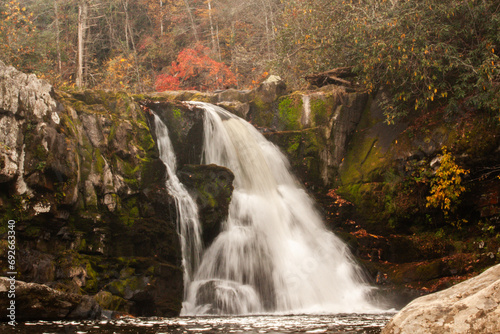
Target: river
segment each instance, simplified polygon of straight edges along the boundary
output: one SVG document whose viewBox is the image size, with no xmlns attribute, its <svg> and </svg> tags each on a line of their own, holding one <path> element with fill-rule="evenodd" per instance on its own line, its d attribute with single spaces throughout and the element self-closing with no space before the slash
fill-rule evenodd
<svg viewBox="0 0 500 334">
<path fill-rule="evenodd" d="M 346 314 L 324 315 L 277 315 L 210 317 L 146 318 L 129 318 L 89 321 L 43 321 L 22 323 L 14 327 L 4 324 L 0 325 L 0 332 L 5 333 L 40 334 L 69 334 L 146 334 L 179 333 L 187 334 L 196 333 L 363 333 L 374 334 L 379 333 L 394 314 L 387 312 L 374 314 Z"/>
</svg>

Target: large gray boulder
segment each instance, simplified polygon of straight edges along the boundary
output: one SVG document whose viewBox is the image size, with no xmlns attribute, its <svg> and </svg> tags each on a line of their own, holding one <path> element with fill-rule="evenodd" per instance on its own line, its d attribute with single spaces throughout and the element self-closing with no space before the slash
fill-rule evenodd
<svg viewBox="0 0 500 334">
<path fill-rule="evenodd" d="M 396 314 L 384 329 L 381 334 L 432 333 L 498 333 L 500 329 L 500 265 L 496 265 L 480 275 L 456 285 L 448 289 L 416 299 Z"/>
</svg>

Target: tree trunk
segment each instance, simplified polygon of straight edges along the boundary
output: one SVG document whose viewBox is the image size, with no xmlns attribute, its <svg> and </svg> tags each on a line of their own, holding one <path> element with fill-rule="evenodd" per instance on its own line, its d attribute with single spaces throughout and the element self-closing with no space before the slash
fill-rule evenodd
<svg viewBox="0 0 500 334">
<path fill-rule="evenodd" d="M 57 52 L 58 68 L 58 72 L 60 76 L 62 72 L 61 47 L 60 49 L 60 32 L 59 19 L 58 0 L 54 0 L 54 10 L 55 18 L 56 38 L 56 48 Z"/>
<path fill-rule="evenodd" d="M 127 52 L 129 49 L 129 25 L 128 6 L 128 0 L 124 0 L 123 3 L 123 5 L 125 13 L 125 32 L 126 44 Z"/>
<path fill-rule="evenodd" d="M 213 25 L 212 12 L 211 2 L 212 1 L 208 0 L 208 9 L 210 28 L 211 37 L 212 47 L 212 53 L 215 53 L 216 51 L 216 43 L 215 38 Z"/>
<path fill-rule="evenodd" d="M 161 33 L 160 35 L 162 36 L 164 32 L 163 17 L 163 0 L 160 0 L 160 33 Z"/>
<path fill-rule="evenodd" d="M 76 79 L 76 86 L 80 88 L 84 86 L 85 49 L 86 31 L 87 27 L 88 11 L 88 2 L 84 0 L 79 3 L 78 28 L 78 57 Z"/>
<path fill-rule="evenodd" d="M 352 71 L 352 67 L 340 67 L 338 68 L 332 69 L 328 71 L 317 73 L 312 74 L 305 76 L 305 80 L 311 84 L 320 87 L 331 84 L 340 85 L 349 87 L 353 86 L 353 82 L 343 79 L 348 78 L 354 77 L 357 75 Z"/>
<path fill-rule="evenodd" d="M 198 37 L 196 28 L 193 16 L 191 10 L 190 6 L 189 5 L 188 0 L 184 0 L 185 5 L 188 12 L 188 13 L 191 23 L 193 31 L 193 32 L 196 42 L 199 42 L 199 38 Z"/>
</svg>

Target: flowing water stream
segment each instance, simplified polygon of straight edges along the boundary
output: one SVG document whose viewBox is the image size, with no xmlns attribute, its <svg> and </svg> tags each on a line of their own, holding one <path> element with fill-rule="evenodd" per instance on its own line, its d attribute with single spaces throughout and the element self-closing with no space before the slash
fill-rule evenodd
<svg viewBox="0 0 500 334">
<path fill-rule="evenodd" d="M 6 324 L 0 324 L 0 333 L 30 334 L 153 334 L 180 333 L 184 334 L 199 333 L 213 334 L 232 333 L 273 333 L 323 333 L 378 334 L 388 321 L 392 314 L 388 313 L 380 313 L 378 314 L 347 314 L 325 315 L 272 315 L 256 316 L 202 317 L 162 318 L 143 318 L 91 321 L 58 321 L 48 322 L 44 321 L 23 323 L 13 327 Z"/>
<path fill-rule="evenodd" d="M 204 109 L 204 132 L 203 163 L 225 166 L 235 174 L 234 187 L 228 216 L 219 235 L 205 251 L 201 246 L 201 230 L 192 199 L 175 175 L 175 158 L 165 125 L 156 117 L 156 132 L 162 160 L 167 166 L 169 192 L 176 198 L 179 214 L 179 222 L 185 269 L 185 298 L 181 315 L 291 313 L 359 313 L 379 311 L 367 298 L 371 289 L 363 280 L 361 271 L 355 264 L 347 247 L 339 238 L 325 228 L 312 200 L 291 173 L 288 161 L 280 151 L 268 141 L 249 123 L 221 108 L 207 103 L 190 102 L 198 107 Z"/>
<path fill-rule="evenodd" d="M 177 166 L 176 158 L 169 136 L 167 128 L 157 115 L 154 115 L 155 131 L 160 158 L 166 166 L 166 171 L 167 175 L 166 186 L 168 192 L 174 199 L 176 204 L 178 233 L 180 237 L 182 252 L 182 263 L 184 271 L 184 282 L 191 282 L 200 262 L 202 251 L 201 233 L 202 233 L 198 215 L 198 209 L 194 200 L 183 185 L 179 180 L 176 174 Z"/>
</svg>

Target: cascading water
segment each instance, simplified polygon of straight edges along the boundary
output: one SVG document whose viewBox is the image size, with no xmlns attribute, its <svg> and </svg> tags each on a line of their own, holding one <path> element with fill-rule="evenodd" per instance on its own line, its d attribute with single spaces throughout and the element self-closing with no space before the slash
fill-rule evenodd
<svg viewBox="0 0 500 334">
<path fill-rule="evenodd" d="M 201 237 L 201 226 L 199 222 L 197 205 L 176 175 L 176 157 L 168 133 L 168 129 L 158 116 L 154 115 L 155 132 L 157 140 L 157 145 L 159 150 L 160 158 L 166 167 L 167 178 L 166 183 L 167 190 L 174 199 L 176 204 L 178 233 L 180 237 L 183 259 L 182 263 L 184 270 L 184 281 L 186 285 L 191 282 L 200 262 L 202 251 L 203 251 Z M 184 298 L 186 298 L 187 289 Z"/>
<path fill-rule="evenodd" d="M 313 202 L 289 171 L 289 165 L 282 153 L 247 122 L 221 108 L 206 103 L 192 102 L 205 110 L 203 163 L 220 165 L 229 168 L 235 175 L 233 192 L 228 217 L 221 232 L 205 252 L 199 265 L 188 264 L 194 257 L 185 261 L 191 269 L 198 269 L 186 282 L 187 294 L 182 311 L 182 315 L 209 314 L 241 314 L 277 312 L 281 313 L 320 312 L 336 313 L 374 311 L 375 307 L 371 305 L 366 296 L 370 288 L 362 281 L 360 273 L 344 243 L 325 228 Z M 196 238 L 200 238 L 197 230 Z"/>
<path fill-rule="evenodd" d="M 310 103 L 310 96 L 308 95 L 302 95 L 303 113 L 302 111 L 301 123 L 304 127 L 305 126 L 309 125 L 310 121 L 311 108 Z"/>
</svg>

